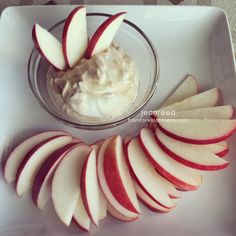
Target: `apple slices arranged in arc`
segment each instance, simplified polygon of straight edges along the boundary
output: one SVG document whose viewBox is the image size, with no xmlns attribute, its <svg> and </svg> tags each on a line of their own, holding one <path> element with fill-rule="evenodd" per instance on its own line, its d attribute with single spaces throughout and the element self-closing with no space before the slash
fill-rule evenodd
<svg viewBox="0 0 236 236">
<path fill-rule="evenodd" d="M 63 70 L 67 67 L 66 66 L 65 60 L 63 54 L 62 45 L 60 41 L 53 35 L 45 29 L 36 23 L 33 27 L 32 34 L 32 38 L 34 42 L 35 46 L 42 57 L 43 57 L 52 65 L 59 70 Z"/>
<path fill-rule="evenodd" d="M 146 194 L 140 186 L 135 181 L 134 183 L 135 189 L 139 200 L 143 203 L 146 207 L 155 212 L 160 212 L 165 213 L 170 212 L 175 206 L 174 207 L 174 203 L 172 208 L 167 208 L 162 206 L 156 202 Z"/>
<path fill-rule="evenodd" d="M 126 218 L 131 219 L 138 219 L 139 214 L 133 212 L 124 207 L 115 197 L 110 189 L 106 180 L 105 174 L 104 171 L 104 159 L 106 150 L 110 143 L 114 138 L 115 137 L 110 137 L 103 142 L 99 149 L 98 155 L 97 158 L 97 169 L 99 184 L 107 201 L 107 206 L 111 205 L 110 209 L 110 211 L 108 206 L 108 210 L 108 211 L 115 216 L 115 215 L 119 216 L 118 220 L 119 219 L 123 218 L 120 216 L 123 216 L 126 220 Z M 128 176 L 129 180 L 132 177 Z"/>
<path fill-rule="evenodd" d="M 89 59 L 90 58 L 94 55 L 98 53 L 102 52 L 108 48 L 111 44 L 121 24 L 124 19 L 124 14 L 125 16 L 126 12 L 121 12 L 114 15 L 110 16 L 107 20 L 102 23 L 91 38 L 85 54 L 85 58 Z"/>
<path fill-rule="evenodd" d="M 157 125 L 160 129 L 164 133 L 173 138 L 180 141 L 193 144 L 208 144 L 217 143 L 227 139 L 235 132 L 236 128 L 236 120 L 228 120 L 206 119 L 185 119 L 184 121 L 180 119 L 172 119 L 171 122 L 167 119 L 158 119 Z"/>
<path fill-rule="evenodd" d="M 195 169 L 204 170 L 219 170 L 224 168 L 228 166 L 230 164 L 225 160 L 221 158 L 220 158 L 208 150 L 204 148 L 203 148 L 199 145 L 190 144 L 181 142 L 181 141 L 176 140 L 166 135 L 158 129 L 156 129 L 156 140 L 159 146 L 164 152 L 177 161 L 185 165 Z"/>
<path fill-rule="evenodd" d="M 88 156 L 85 161 L 82 171 L 81 178 L 81 194 L 84 204 L 86 210 L 90 218 L 95 225 L 98 226 L 100 218 L 100 217 L 104 218 L 106 214 L 106 204 L 104 204 L 105 199 L 101 192 L 98 182 L 97 176 L 96 161 L 96 150 L 97 149 L 93 148 L 88 155 Z"/>
<path fill-rule="evenodd" d="M 191 110 L 181 111 L 176 111 L 174 115 L 168 114 L 160 114 L 159 113 L 158 118 L 169 119 L 173 119 L 171 118 L 178 119 L 231 119 L 233 115 L 234 111 L 233 107 L 230 105 L 224 105 L 226 106 L 221 106 L 209 107 L 199 108 Z"/>
<path fill-rule="evenodd" d="M 216 88 L 214 88 L 198 94 L 176 103 L 160 108 L 160 111 L 173 111 L 171 110 L 180 111 L 189 110 L 206 107 L 212 107 L 216 105 L 219 99 L 219 90 Z"/>
<path fill-rule="evenodd" d="M 115 136 L 109 143 L 105 151 L 104 156 L 103 165 L 104 171 L 104 175 L 106 179 L 107 184 L 111 192 L 118 202 L 124 206 L 125 208 L 134 213 L 139 214 L 140 212 L 138 203 L 135 191 L 125 158 L 125 154 L 123 148 L 122 140 L 120 136 Z"/>
<path fill-rule="evenodd" d="M 187 98 L 195 95 L 198 93 L 198 89 L 199 89 L 198 83 L 195 77 L 191 75 L 188 75 L 184 80 L 175 90 L 166 100 L 162 105 L 162 107 L 164 107 L 181 101 Z"/>
<path fill-rule="evenodd" d="M 134 177 L 136 182 L 141 188 L 153 201 L 157 203 L 161 206 L 169 209 L 173 207 L 171 200 L 169 196 L 159 175 L 154 168 L 146 155 L 142 149 L 137 138 L 134 138 L 127 144 L 126 149 L 127 162 L 133 177 L 133 179 Z"/>
<path fill-rule="evenodd" d="M 71 221 L 81 192 L 80 189 L 80 181 L 82 168 L 86 158 L 91 150 L 89 146 L 81 144 L 83 145 L 78 145 L 71 148 L 64 157 L 58 166 L 54 174 L 52 182 L 52 199 L 55 210 L 58 216 L 64 224 L 69 225 Z"/>
<path fill-rule="evenodd" d="M 51 179 L 54 173 L 54 172 L 58 165 L 61 159 L 66 155 L 67 151 L 71 149 L 77 143 L 70 143 L 66 145 L 57 150 L 50 155 L 40 168 L 35 178 L 34 183 L 32 189 L 32 198 L 35 204 L 39 209 L 43 209 L 46 203 L 50 196 L 51 192 L 50 187 Z"/>
<path fill-rule="evenodd" d="M 149 159 L 158 172 L 176 186 L 181 189 L 188 190 L 186 191 L 196 190 L 201 184 L 202 180 L 202 176 L 196 172 L 192 169 L 183 165 L 167 155 L 158 145 L 155 139 L 155 137 L 152 131 L 146 128 L 142 128 L 139 134 L 139 139 L 143 149 L 149 158 Z"/>
<path fill-rule="evenodd" d="M 66 62 L 69 68 L 73 68 L 84 55 L 88 45 L 87 25 L 86 16 L 86 8 L 83 6 L 79 6 L 74 9 L 69 15 L 66 20 L 63 31 L 62 42 L 63 54 Z"/>
<path fill-rule="evenodd" d="M 4 167 L 4 177 L 7 183 L 13 182 L 15 180 L 16 176 L 17 170 L 19 167 L 21 162 L 29 151 L 37 145 L 50 138 L 61 135 L 68 135 L 67 133 L 60 131 L 47 131 L 35 135 L 30 137 L 18 145 L 11 153 L 7 159 L 5 164 Z"/>
<path fill-rule="evenodd" d="M 73 214 L 73 219 L 76 224 L 83 230 L 88 231 L 90 230 L 90 225 L 91 221 L 85 208 L 82 198 L 82 196 L 80 195 L 76 204 L 75 210 Z"/>
<path fill-rule="evenodd" d="M 27 191 L 28 191 L 32 188 L 34 181 L 36 175 L 42 165 L 47 158 L 54 152 L 58 149 L 66 145 L 72 141 L 72 137 L 68 135 L 58 135 L 60 136 L 55 136 L 48 139 L 44 141 L 37 145 L 28 152 L 25 156 L 21 162 L 16 174 L 16 191 L 18 196 L 20 196 Z"/>
</svg>

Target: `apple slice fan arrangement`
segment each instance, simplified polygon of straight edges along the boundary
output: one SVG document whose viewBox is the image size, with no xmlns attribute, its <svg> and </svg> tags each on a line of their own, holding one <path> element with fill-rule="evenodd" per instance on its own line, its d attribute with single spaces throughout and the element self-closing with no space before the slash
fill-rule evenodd
<svg viewBox="0 0 236 236">
<path fill-rule="evenodd" d="M 91 144 L 87 144 L 81 139 L 63 131 L 47 131 L 28 138 L 17 146 L 7 157 L 4 167 L 4 177 L 7 183 L 15 182 L 15 189 L 18 196 L 22 196 L 26 192 L 31 191 L 33 203 L 40 209 L 44 208 L 47 202 L 51 199 L 56 213 L 60 220 L 68 227 L 73 221 L 84 230 L 89 231 L 92 224 L 98 225 L 109 214 L 122 221 L 131 221 L 138 220 L 141 213 L 139 203 L 143 204 L 152 211 L 156 212 L 167 213 L 175 209 L 181 196 L 181 191 L 193 191 L 198 189 L 203 181 L 201 172 L 221 170 L 227 167 L 229 163 L 225 157 L 229 150 L 227 140 L 236 131 L 236 120 L 232 119 L 234 108 L 230 105 L 219 105 L 219 92 L 216 87 L 206 91 L 200 92 L 198 82 L 192 75 L 188 75 L 178 87 L 151 117 L 148 127 L 142 128 L 137 136 L 129 135 L 123 138 L 118 134 Z M 84 7 L 77 7 L 68 17 L 65 23 L 63 34 L 62 43 L 46 30 L 37 24 L 34 25 L 32 35 L 36 47 L 43 57 L 47 59 L 49 63 L 59 70 L 65 70 L 74 66 L 82 57 L 89 58 L 109 47 L 118 29 L 124 18 L 124 13 L 118 13 L 108 18 L 88 41 L 86 25 L 86 12 Z M 165 111 L 175 111 L 175 115 L 173 116 Z M 76 26 L 77 21 L 81 22 L 80 27 Z M 109 36 L 105 41 L 104 34 Z"/>
</svg>

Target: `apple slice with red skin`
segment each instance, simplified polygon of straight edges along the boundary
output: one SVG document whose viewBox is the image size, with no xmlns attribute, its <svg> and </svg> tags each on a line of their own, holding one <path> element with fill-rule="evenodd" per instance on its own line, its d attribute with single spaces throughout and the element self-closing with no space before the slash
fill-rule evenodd
<svg viewBox="0 0 236 236">
<path fill-rule="evenodd" d="M 198 173 L 192 169 L 183 165 L 167 155 L 158 145 L 155 139 L 153 132 L 150 129 L 144 128 L 139 132 L 139 137 L 140 143 L 144 151 L 149 159 L 153 165 L 161 175 L 167 179 L 176 186 L 187 191 L 196 190 L 201 184 L 202 180 L 202 176 Z"/>
<path fill-rule="evenodd" d="M 160 108 L 159 111 L 174 111 L 172 110 L 178 111 L 182 111 L 196 109 L 198 108 L 211 107 L 215 106 L 218 102 L 220 96 L 219 91 L 217 88 L 214 88 L 198 94 L 176 103 Z M 157 113 L 156 115 L 158 116 L 158 110 L 155 112 Z"/>
<path fill-rule="evenodd" d="M 114 137 L 114 136 L 105 140 L 100 147 L 99 150 L 97 158 L 97 169 L 99 184 L 105 197 L 107 201 L 107 205 L 111 204 L 110 205 L 116 210 L 114 211 L 119 213 L 118 214 L 130 219 L 136 219 L 138 218 L 138 214 L 131 211 L 130 211 L 121 204 L 118 201 L 113 195 L 109 188 L 108 184 L 107 184 L 104 172 L 104 168 L 103 163 L 104 165 L 104 160 L 105 152 L 109 144 Z M 113 214 L 114 217 L 117 214 Z"/>
<path fill-rule="evenodd" d="M 115 136 L 110 142 L 106 149 L 104 156 L 104 160 L 103 164 L 106 181 L 111 192 L 120 204 L 130 211 L 139 214 L 139 208 L 137 199 L 135 191 L 131 177 L 125 159 L 125 154 L 123 149 L 122 140 L 120 136 Z"/>
<path fill-rule="evenodd" d="M 37 145 L 42 142 L 48 139 L 49 138 L 60 135 L 68 135 L 68 134 L 62 131 L 47 131 L 35 135 L 30 137 L 18 145 L 11 153 L 7 159 L 5 164 L 4 167 L 4 177 L 6 182 L 9 183 L 15 180 L 17 171 L 21 162 L 29 151 Z"/>
<path fill-rule="evenodd" d="M 67 67 L 66 66 L 65 60 L 63 54 L 62 45 L 60 41 L 53 35 L 45 29 L 36 23 L 33 27 L 32 32 L 32 38 L 36 48 L 43 58 L 44 58 L 53 66 L 57 69 L 59 70 L 63 70 Z"/>
<path fill-rule="evenodd" d="M 126 149 L 126 159 L 131 173 L 136 182 L 145 193 L 150 198 L 161 206 L 169 209 L 173 207 L 173 206 L 161 178 L 159 174 L 158 174 L 141 147 L 137 138 L 134 138 L 127 144 Z"/>
<path fill-rule="evenodd" d="M 88 45 L 87 25 L 86 16 L 86 10 L 84 6 L 78 6 L 70 13 L 66 20 L 63 31 L 62 42 L 63 54 L 66 62 L 69 68 L 73 68 L 79 61 L 82 57 L 83 57 Z"/>
<path fill-rule="evenodd" d="M 38 208 L 42 210 L 51 194 L 51 186 L 50 186 L 52 178 L 53 175 L 57 166 L 62 158 L 66 155 L 67 151 L 77 144 L 76 142 L 72 142 L 62 147 L 51 154 L 41 167 L 36 176 L 34 182 L 32 189 L 32 197 L 33 201 Z"/>
<path fill-rule="evenodd" d="M 85 208 L 90 218 L 95 225 L 98 226 L 99 222 L 99 216 L 101 215 L 100 210 L 101 205 L 100 204 L 99 186 L 97 177 L 96 162 L 96 152 L 95 148 L 93 148 L 88 155 L 88 156 L 85 161 L 82 171 L 81 178 L 81 185 L 80 183 L 81 189 L 81 194 Z M 102 212 L 104 210 L 102 209 L 101 209 Z"/>
<path fill-rule="evenodd" d="M 104 51 L 105 50 L 110 47 L 111 44 L 121 24 L 124 19 L 124 16 L 126 12 L 121 12 L 111 16 L 101 24 L 94 34 L 91 38 L 88 45 L 85 55 L 86 58 L 88 59 L 92 57 L 94 55 Z"/>
<path fill-rule="evenodd" d="M 127 222 L 131 222 L 136 220 L 140 217 L 137 215 L 133 217 L 128 217 L 123 215 L 117 211 L 116 210 L 110 203 L 107 203 L 107 207 L 108 211 L 111 215 L 112 216 L 117 219 L 123 221 Z"/>
<path fill-rule="evenodd" d="M 199 89 L 198 83 L 196 79 L 193 75 L 188 75 L 183 81 L 171 94 L 162 105 L 162 107 L 164 107 L 170 105 L 174 103 L 179 102 L 189 97 L 193 96 L 197 94 Z"/>
<path fill-rule="evenodd" d="M 135 181 L 134 183 L 135 189 L 139 200 L 148 208 L 152 211 L 157 212 L 159 212 L 166 213 L 170 211 L 174 208 L 175 208 L 175 204 L 173 203 L 172 205 L 174 206 L 171 208 L 166 208 L 160 205 L 156 202 L 151 199 L 142 189 Z"/>
<path fill-rule="evenodd" d="M 80 228 L 85 231 L 89 231 L 90 229 L 90 217 L 88 215 L 83 202 L 82 197 L 81 195 L 80 195 L 77 202 L 75 210 L 73 216 L 73 220 L 79 228 Z"/>
<path fill-rule="evenodd" d="M 60 136 L 55 136 L 48 139 L 44 141 L 37 145 L 28 152 L 23 159 L 20 164 L 16 174 L 16 191 L 18 196 L 20 196 L 24 193 L 28 191 L 32 188 L 36 175 L 44 162 L 50 155 L 58 149 L 66 145 L 72 141 L 72 137 L 67 135 L 58 135 Z"/>
<path fill-rule="evenodd" d="M 234 111 L 233 107 L 230 105 L 225 105 L 223 106 L 207 107 L 194 109 L 190 110 L 182 111 L 176 111 L 174 115 L 163 113 L 164 114 L 159 114 L 158 118 L 167 119 L 231 119 L 233 115 Z"/>
<path fill-rule="evenodd" d="M 129 134 L 125 136 L 123 140 L 124 146 L 126 146 L 129 142 L 130 140 L 131 142 L 132 136 L 133 135 Z"/>
<path fill-rule="evenodd" d="M 227 139 L 235 132 L 236 128 L 236 120 L 225 120 L 203 119 L 204 120 L 198 119 L 184 119 L 184 121 L 180 119 L 174 119 L 168 120 L 164 119 L 160 119 L 157 123 L 158 128 L 167 135 L 177 140 L 188 143 L 195 144 L 206 144 L 217 143 Z"/>
<path fill-rule="evenodd" d="M 72 147 L 66 154 L 59 164 L 54 174 L 52 182 L 52 199 L 55 211 L 60 219 L 64 224 L 69 225 L 72 219 L 80 194 L 80 181 L 82 168 L 86 158 L 91 149 L 88 145 L 79 144 L 79 145 Z"/>
<path fill-rule="evenodd" d="M 189 144 L 176 140 L 166 135 L 157 128 L 155 132 L 155 134 L 156 140 L 159 146 L 164 152 L 177 161 L 185 165 L 195 169 L 204 170 L 218 170 L 226 168 L 229 164 L 225 159 L 219 158 L 214 154 L 208 150 L 203 148 L 199 145 Z"/>
</svg>

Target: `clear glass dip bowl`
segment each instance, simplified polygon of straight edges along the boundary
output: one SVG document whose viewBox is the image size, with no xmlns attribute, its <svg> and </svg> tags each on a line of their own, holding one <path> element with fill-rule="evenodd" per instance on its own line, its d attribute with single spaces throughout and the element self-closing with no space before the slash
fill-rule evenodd
<svg viewBox="0 0 236 236">
<path fill-rule="evenodd" d="M 55 118 L 65 124 L 76 128 L 92 130 L 104 129 L 117 126 L 126 122 L 130 118 L 134 117 L 140 112 L 150 99 L 154 93 L 159 79 L 159 63 L 157 54 L 154 46 L 142 30 L 133 23 L 125 19 L 115 37 L 114 42 L 120 46 L 134 59 L 139 71 L 139 77 L 140 81 L 138 94 L 134 102 L 127 112 L 120 116 L 107 121 L 90 119 L 84 119 L 81 121 L 70 117 L 52 101 L 47 88 L 47 73 L 50 65 L 48 63 L 45 59 L 41 57 L 36 48 L 33 48 L 29 59 L 28 70 L 28 79 L 30 87 L 33 93 L 42 107 Z M 97 13 L 88 13 L 87 17 L 88 33 L 90 37 L 105 19 L 110 16 L 109 14 Z M 49 30 L 59 39 L 61 39 L 65 19 L 56 24 Z"/>
</svg>

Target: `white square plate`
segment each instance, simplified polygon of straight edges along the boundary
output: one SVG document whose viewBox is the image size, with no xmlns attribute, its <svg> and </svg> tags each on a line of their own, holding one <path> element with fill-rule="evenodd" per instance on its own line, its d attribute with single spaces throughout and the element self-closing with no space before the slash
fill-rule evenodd
<svg viewBox="0 0 236 236">
<path fill-rule="evenodd" d="M 190 72 L 197 77 L 203 90 L 215 86 L 221 89 L 225 103 L 236 105 L 236 91 L 235 68 L 229 29 L 226 17 L 223 11 L 217 8 L 205 7 L 130 6 L 87 6 L 87 12 L 98 12 L 113 13 L 124 10 L 128 12 L 127 19 L 137 24 L 152 40 L 159 54 L 161 70 L 160 82 L 156 92 L 146 109 L 155 109 L 186 75 Z M 0 107 L 1 121 L 0 126 L 1 148 L 4 156 L 17 143 L 35 132 L 50 129 L 63 129 L 83 138 L 89 142 L 106 137 L 111 134 L 118 133 L 124 134 L 131 133 L 135 134 L 143 124 L 127 124 L 104 131 L 84 131 L 70 128 L 56 121 L 40 107 L 30 90 L 27 79 L 27 65 L 30 52 L 33 46 L 31 36 L 31 28 L 35 21 L 48 28 L 67 16 L 74 6 L 42 6 L 40 7 L 16 7 L 8 8 L 2 13 L 0 27 Z M 236 190 L 236 155 L 235 137 L 230 140 L 230 153 L 228 157 L 231 163 L 230 167 L 222 171 L 204 174 L 204 182 L 197 192 L 184 193 L 178 204 L 177 209 L 168 214 L 155 214 L 143 207 L 140 220 L 132 223 L 123 223 L 109 217 L 101 223 L 99 228 L 92 227 L 90 235 L 114 236 L 123 235 L 135 236 L 139 235 L 194 236 L 204 235 L 209 236 L 236 236 L 236 206 L 235 202 Z M 17 199 L 13 186 L 7 186 L 1 175 L 0 182 L 0 236 L 24 236 L 28 235 L 41 236 L 63 236 L 81 233 L 77 226 L 66 227 L 59 221 L 50 204 L 42 211 L 38 211 L 30 199 L 30 194 Z"/>
</svg>

